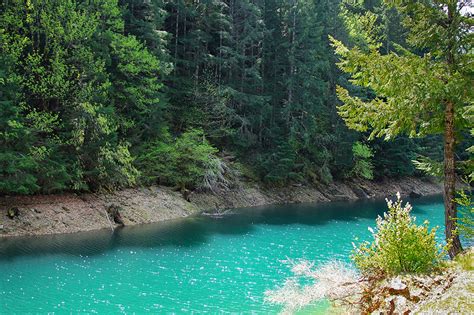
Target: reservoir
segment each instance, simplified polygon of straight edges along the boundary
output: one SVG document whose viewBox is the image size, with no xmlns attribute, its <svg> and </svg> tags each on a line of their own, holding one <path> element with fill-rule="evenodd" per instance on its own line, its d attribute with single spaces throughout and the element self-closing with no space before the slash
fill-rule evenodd
<svg viewBox="0 0 474 315">
<path fill-rule="evenodd" d="M 223 217 L 195 216 L 173 221 L 117 229 L 113 233 L 109 230 L 63 235 L 7 238 L 0 239 L 0 313 L 54 313 L 58 314 L 81 313 L 152 313 L 197 314 L 208 313 L 217 314 L 243 313 L 262 314 L 277 313 L 283 308 L 264 302 L 264 291 L 280 286 L 291 274 L 285 259 L 305 259 L 314 261 L 316 265 L 335 259 L 350 262 L 352 243 L 372 238 L 367 227 L 375 227 L 375 218 L 386 210 L 385 201 L 361 201 L 271 206 L 255 208 L 235 209 Z M 442 242 L 444 217 L 442 200 L 440 196 L 411 200 L 414 207 L 412 215 L 416 216 L 418 225 L 428 219 L 431 226 L 441 226 L 436 235 Z M 323 312 L 328 304 L 323 302 L 311 308 L 311 312 Z"/>
</svg>

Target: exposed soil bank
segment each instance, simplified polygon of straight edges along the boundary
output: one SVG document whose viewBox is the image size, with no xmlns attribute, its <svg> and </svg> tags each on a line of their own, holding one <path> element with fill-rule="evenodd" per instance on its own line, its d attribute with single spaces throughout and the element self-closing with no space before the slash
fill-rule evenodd
<svg viewBox="0 0 474 315">
<path fill-rule="evenodd" d="M 293 186 L 282 188 L 264 188 L 252 183 L 243 184 L 238 188 L 216 194 L 212 193 L 193 193 L 190 197 L 191 202 L 186 201 L 181 194 L 168 187 L 159 186 L 147 188 L 128 189 L 104 194 L 71 194 L 28 196 L 8 196 L 0 197 L 0 237 L 65 233 L 111 228 L 111 220 L 106 213 L 111 204 L 119 208 L 124 225 L 144 224 L 178 218 L 205 211 L 218 212 L 225 209 L 287 203 L 320 202 L 374 198 L 382 198 L 393 195 L 398 191 L 403 195 L 413 195 L 422 196 L 442 193 L 442 185 L 427 179 L 411 178 L 395 179 L 374 182 L 359 180 L 333 183 L 325 186 Z M 12 219 L 7 216 L 8 209 L 18 208 L 20 214 Z"/>
</svg>

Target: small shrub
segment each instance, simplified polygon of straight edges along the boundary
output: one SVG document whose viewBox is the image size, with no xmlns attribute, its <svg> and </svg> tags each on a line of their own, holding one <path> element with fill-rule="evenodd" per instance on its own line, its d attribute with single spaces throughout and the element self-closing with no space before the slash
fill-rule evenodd
<svg viewBox="0 0 474 315">
<path fill-rule="evenodd" d="M 360 142 L 355 142 L 352 149 L 354 158 L 354 165 L 351 172 L 351 176 L 358 177 L 371 180 L 374 177 L 373 170 L 374 169 L 372 161 L 373 153 L 371 149 L 366 145 Z"/>
<path fill-rule="evenodd" d="M 137 167 L 141 170 L 144 175 L 142 181 L 147 184 L 158 183 L 178 186 L 183 191 L 188 188 L 205 188 L 213 190 L 215 186 L 226 183 L 224 176 L 227 166 L 215 155 L 217 151 L 206 139 L 202 130 L 198 129 L 193 129 L 184 133 L 173 141 L 170 135 L 167 133 L 163 136 L 163 140 L 150 143 L 145 147 L 137 160 Z"/>
<path fill-rule="evenodd" d="M 376 232 L 369 228 L 374 238 L 373 243 L 365 242 L 355 249 L 355 253 L 352 257 L 356 265 L 363 274 L 383 274 L 394 275 L 404 273 L 423 273 L 435 269 L 442 262 L 442 258 L 444 254 L 444 249 L 437 245 L 435 238 L 436 228 L 430 230 L 426 221 L 421 225 L 415 225 L 415 218 L 410 215 L 412 207 L 408 203 L 403 206 L 398 192 L 396 202 L 387 201 L 388 207 L 388 212 L 384 214 L 383 218 L 379 216 L 376 221 Z"/>
<path fill-rule="evenodd" d="M 183 189 L 188 186 L 192 188 L 199 188 L 210 168 L 218 168 L 217 164 L 211 162 L 218 150 L 211 145 L 206 139 L 203 131 L 199 129 L 193 129 L 182 134 L 175 142 L 174 147 L 176 151 L 176 167 L 177 173 L 173 181 Z M 219 170 L 213 170 L 212 173 L 218 174 Z"/>
<path fill-rule="evenodd" d="M 227 190 L 231 187 L 231 182 L 228 178 L 228 174 L 233 174 L 234 173 L 226 162 L 222 159 L 215 156 L 211 156 L 205 164 L 203 180 L 202 181 L 198 188 L 214 192 L 221 190 Z"/>
<path fill-rule="evenodd" d="M 95 168 L 91 173 L 96 175 L 95 180 L 88 180 L 92 184 L 95 182 L 100 187 L 112 189 L 131 186 L 135 184 L 140 172 L 133 166 L 134 159 L 129 151 L 129 144 L 123 143 L 124 144 L 113 145 L 107 144 L 101 147 L 97 155 L 97 164 Z"/>
</svg>

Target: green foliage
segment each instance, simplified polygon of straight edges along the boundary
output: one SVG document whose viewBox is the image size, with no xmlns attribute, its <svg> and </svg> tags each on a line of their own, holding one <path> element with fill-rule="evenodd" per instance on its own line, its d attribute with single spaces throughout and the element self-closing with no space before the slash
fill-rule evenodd
<svg viewBox="0 0 474 315">
<path fill-rule="evenodd" d="M 474 271 L 474 251 L 471 247 L 468 251 L 461 254 L 455 257 L 454 261 L 456 265 L 467 271 Z"/>
<path fill-rule="evenodd" d="M 359 177 L 366 179 L 373 179 L 373 166 L 372 159 L 374 155 L 371 149 L 366 145 L 360 142 L 354 143 L 352 148 L 354 159 L 354 165 L 351 172 L 351 176 Z"/>
<path fill-rule="evenodd" d="M 143 173 L 145 183 L 158 183 L 172 185 L 176 185 L 183 190 L 187 188 L 206 188 L 213 189 L 213 184 L 224 180 L 223 175 L 225 168 L 215 155 L 218 151 L 211 145 L 207 141 L 202 130 L 195 129 L 191 129 L 173 140 L 170 135 L 165 133 L 165 139 L 161 141 L 155 141 L 145 146 L 142 153 L 137 160 L 137 166 Z"/>
<path fill-rule="evenodd" d="M 456 129 L 461 130 L 470 124 L 469 106 L 472 95 L 461 91 L 473 91 L 468 87 L 472 79 L 472 68 L 468 64 L 472 57 L 468 32 L 471 18 L 461 14 L 458 7 L 453 6 L 454 2 L 446 2 L 452 13 L 450 24 L 446 24 L 446 13 L 438 7 L 424 3 L 396 1 L 384 1 L 384 5 L 368 13 L 360 8 L 362 2 L 346 4 L 343 15 L 356 47 L 349 49 L 340 42 L 332 39 L 336 52 L 341 58 L 339 68 L 352 76 L 350 82 L 377 95 L 357 95 L 348 88 L 338 87 L 338 97 L 344 103 L 339 108 L 339 113 L 350 129 L 370 133 L 370 138 L 383 137 L 387 140 L 401 134 L 406 134 L 412 137 L 443 133 L 444 117 L 443 105 L 449 102 L 455 103 Z M 403 165 L 409 165 L 408 161 L 413 160 L 416 168 L 434 175 L 441 175 L 443 171 L 441 160 L 443 156 L 434 156 L 425 151 L 426 147 L 433 149 L 441 147 L 442 141 L 438 136 L 438 143 L 430 142 L 425 148 L 420 140 L 418 147 L 395 148 L 385 147 L 379 155 L 376 149 L 376 174 L 384 169 L 383 165 L 389 166 L 389 174 L 398 169 L 404 173 L 414 172 L 408 169 L 403 170 Z M 390 28 L 385 30 L 377 24 L 376 11 L 381 11 L 380 19 L 396 24 L 400 33 L 405 33 L 406 38 L 398 38 L 390 34 Z M 390 153 L 398 155 L 382 163 L 378 162 Z M 471 159 L 464 157 L 467 161 L 459 164 L 464 168 L 471 163 Z M 442 45 L 460 48 L 451 52 Z M 395 43 L 390 43 L 389 38 L 396 39 Z M 433 24 L 437 27 L 426 27 Z M 460 151 L 458 156 L 464 155 Z"/>
<path fill-rule="evenodd" d="M 435 161 L 427 157 L 420 156 L 417 160 L 412 161 L 417 169 L 425 173 L 426 174 L 440 178 L 443 176 L 443 171 L 444 171 L 442 162 Z"/>
<path fill-rule="evenodd" d="M 180 1 L 167 4 L 169 29 L 173 37 L 168 48 L 174 57 L 175 67 L 169 84 L 173 114 L 172 128 L 179 132 L 187 127 L 202 128 L 213 143 L 235 153 L 241 162 L 251 164 L 261 180 L 282 185 L 291 180 L 310 180 L 314 182 L 331 182 L 334 169 L 334 151 L 338 149 L 334 144 L 347 137 L 347 131 L 334 133 L 338 120 L 334 109 L 335 98 L 334 89 L 338 74 L 326 34 L 331 30 L 340 28 L 342 22 L 337 17 L 339 2 L 322 3 L 309 0 L 300 0 L 292 2 L 277 0 L 258 2 L 245 0 L 232 2 L 216 1 L 202 3 L 198 6 Z"/>
<path fill-rule="evenodd" d="M 201 185 L 209 168 L 217 168 L 218 164 L 214 163 L 213 164 L 214 154 L 219 151 L 213 147 L 207 141 L 202 130 L 194 130 L 194 129 L 184 133 L 175 141 L 174 148 L 177 154 L 177 158 L 175 160 L 175 167 L 178 171 L 177 178 L 173 179 L 172 180 L 181 187 L 189 186 L 193 188 Z M 214 172 L 218 173 L 219 171 Z"/>
<path fill-rule="evenodd" d="M 263 155 L 259 158 L 263 159 L 259 163 L 261 166 L 260 170 L 263 181 L 275 185 L 282 185 L 291 180 L 295 180 L 300 179 L 297 170 L 296 160 L 297 158 L 294 148 L 289 143 L 282 143 L 277 146 L 276 150 Z"/>
<path fill-rule="evenodd" d="M 205 81 L 198 85 L 193 92 L 194 97 L 193 108 L 194 109 L 185 114 L 185 118 L 189 124 L 205 131 L 208 138 L 215 143 L 223 144 L 227 140 L 233 137 L 236 133 L 235 126 L 238 122 L 239 118 L 234 109 L 229 106 L 231 91 L 219 87 L 209 81 Z"/>
<path fill-rule="evenodd" d="M 32 193 L 40 191 L 46 193 L 71 189 L 80 190 L 129 186 L 135 184 L 137 172 L 132 165 L 133 158 L 129 152 L 129 139 L 121 138 L 132 124 L 143 132 L 143 115 L 152 116 L 156 107 L 160 85 L 155 82 L 159 64 L 135 38 L 123 35 L 123 23 L 117 2 L 113 0 L 96 2 L 66 1 L 31 1 L 25 2 L 13 0 L 1 5 L 0 29 L 2 33 L 1 53 L 9 63 L 8 73 L 15 82 L 14 92 L 7 95 L 6 101 L 13 110 L 5 117 L 10 122 L 2 126 L 2 130 L 22 141 L 22 147 L 5 143 L 4 157 L 6 174 L 2 175 L 0 193 Z"/>
<path fill-rule="evenodd" d="M 21 115 L 21 111 L 19 107 L 15 102 L 18 96 L 19 82 L 19 77 L 14 75 L 11 68 L 13 63 L 13 57 L 6 54 L 0 54 L 0 161 L 0 191 L 12 193 L 26 194 L 38 190 L 37 179 L 33 174 L 37 166 L 35 159 L 29 152 L 29 146 L 32 140 L 30 129 L 25 125 L 26 119 Z M 5 48 L 2 43 L 3 35 L 0 28 L 0 44 L 3 50 Z"/>
<path fill-rule="evenodd" d="M 420 154 L 422 149 L 410 143 L 370 144 L 374 155 L 372 168 L 368 158 L 353 155 L 352 146 L 362 135 L 346 128 L 337 114 L 337 85 L 360 98 L 360 102 L 372 102 L 376 92 L 381 103 L 392 104 L 393 117 L 371 107 L 361 112 L 361 120 L 377 112 L 381 130 L 398 129 L 432 115 L 435 122 L 440 120 L 431 103 L 442 94 L 430 92 L 441 86 L 448 88 L 451 95 L 462 95 L 455 85 L 439 83 L 438 75 L 446 73 L 445 68 L 436 66 L 434 61 L 438 56 L 422 58 L 400 50 L 399 55 L 412 63 L 405 74 L 397 76 L 392 71 L 399 61 L 396 56 L 385 57 L 388 63 L 395 62 L 392 68 L 384 68 L 380 56 L 406 43 L 407 27 L 402 27 L 401 13 L 382 4 L 382 0 L 362 1 L 269 0 L 265 1 L 172 1 L 112 0 L 90 1 L 68 0 L 0 1 L 0 194 L 52 193 L 57 191 L 111 189 L 134 185 L 141 179 L 144 183 L 157 182 L 195 187 L 225 187 L 229 166 L 212 153 L 210 158 L 197 157 L 188 163 L 189 153 L 175 144 L 165 130 L 182 135 L 176 139 L 189 142 L 193 151 L 199 153 L 206 145 L 190 138 L 186 130 L 200 129 L 213 146 L 236 158 L 250 178 L 276 185 L 284 185 L 291 181 L 329 183 L 335 178 L 344 178 L 354 168 L 354 176 L 400 176 L 412 172 L 407 162 Z M 330 45 L 329 33 L 351 45 L 361 46 L 362 50 L 347 55 L 361 67 L 366 63 L 372 66 L 376 80 L 367 73 L 350 82 L 336 65 L 337 60 Z M 393 76 L 387 90 L 398 88 L 419 98 L 410 99 L 410 110 L 399 111 L 380 82 L 387 75 Z M 381 126 L 400 116 L 407 120 L 390 126 Z M 417 85 L 413 79 L 426 72 L 426 82 Z M 463 70 L 450 76 L 465 83 Z M 472 111 L 464 110 L 462 122 L 469 121 Z M 184 161 L 185 167 L 178 171 L 175 160 Z M 354 121 L 358 130 L 366 130 L 359 121 Z M 465 59 L 458 69 L 469 69 Z M 375 43 L 379 41 L 383 42 L 379 52 Z M 354 70 L 346 63 L 342 70 Z"/>
<path fill-rule="evenodd" d="M 134 36 L 124 36 L 120 34 L 114 34 L 110 44 L 110 57 L 112 62 L 111 77 L 112 89 L 111 94 L 113 98 L 116 110 L 120 115 L 123 122 L 123 129 L 130 141 L 137 142 L 144 138 L 152 136 L 156 136 L 156 126 L 163 124 L 163 110 L 166 104 L 161 100 L 162 96 L 161 90 L 162 86 L 159 77 L 161 68 L 159 60 L 146 49 L 144 45 L 137 40 Z"/>
<path fill-rule="evenodd" d="M 339 108 L 339 113 L 349 127 L 358 131 L 370 131 L 370 138 L 379 137 L 391 139 L 400 134 L 406 134 L 412 137 L 441 133 L 444 125 L 444 112 L 439 104 L 444 104 L 448 101 L 455 104 L 458 128 L 468 123 L 462 115 L 464 108 L 472 98 L 472 65 L 466 63 L 471 58 L 470 49 L 472 42 L 468 41 L 469 18 L 464 18 L 457 7 L 452 8 L 454 1 L 449 4 L 454 17 L 450 26 L 443 24 L 447 14 L 437 6 L 415 2 L 409 4 L 402 1 L 386 1 L 397 8 L 404 17 L 403 24 L 408 30 L 408 42 L 416 49 L 423 49 L 431 51 L 422 55 L 418 55 L 400 46 L 396 46 L 396 52 L 382 54 L 380 41 L 366 41 L 367 48 L 356 47 L 349 49 L 339 41 L 332 38 L 333 47 L 341 59 L 338 65 L 342 71 L 352 75 L 351 82 L 361 87 L 370 89 L 376 93 L 377 97 L 366 100 L 352 95 L 346 88 L 338 87 L 337 91 L 339 99 L 344 103 Z M 460 47 L 454 51 L 449 51 L 448 47 Z M 437 27 L 426 27 L 433 24 Z"/>
<path fill-rule="evenodd" d="M 431 271 L 439 266 L 445 253 L 443 248 L 437 245 L 435 237 L 436 229 L 429 229 L 427 220 L 421 225 L 415 225 L 415 218 L 410 215 L 411 207 L 408 203 L 403 207 L 399 193 L 395 202 L 387 201 L 388 207 L 388 212 L 382 217 L 377 218 L 375 231 L 369 228 L 374 238 L 372 242 L 364 242 L 355 248 L 352 258 L 358 269 L 364 274 L 368 275 L 381 273 L 391 275 L 395 275 L 403 273 L 423 273 Z"/>
<path fill-rule="evenodd" d="M 36 167 L 37 166 L 35 162 L 31 157 L 19 155 L 11 152 L 0 153 L 0 157 L 1 175 L 2 179 L 0 183 L 0 191 L 11 193 L 26 194 L 37 191 L 40 188 L 37 184 L 37 178 L 33 175 Z"/>
<path fill-rule="evenodd" d="M 412 161 L 421 151 L 420 143 L 414 139 L 406 137 L 398 137 L 391 141 L 382 141 L 379 139 L 375 139 L 370 144 L 374 152 L 373 162 L 374 166 L 374 176 L 379 178 L 384 176 L 389 177 L 396 177 L 411 176 L 415 174 L 416 169 Z"/>
<path fill-rule="evenodd" d="M 467 154 L 468 158 L 463 167 L 463 174 L 467 175 L 469 183 L 474 181 L 474 159 L 472 158 L 474 154 L 474 139 L 473 141 L 474 135 L 474 101 L 471 101 L 471 103 L 465 107 L 465 111 L 464 111 L 463 115 L 466 120 L 471 127 L 468 131 L 469 134 L 467 136 L 470 140 L 469 145 L 465 152 Z"/>
<path fill-rule="evenodd" d="M 233 171 L 234 171 L 236 175 L 238 175 L 245 181 L 258 182 L 260 179 L 257 173 L 254 168 L 252 168 L 249 164 L 245 164 L 238 162 L 234 162 L 232 165 Z"/>
<path fill-rule="evenodd" d="M 462 249 L 452 221 L 456 219 L 456 207 L 454 200 L 456 163 L 455 144 L 458 137 L 471 127 L 466 112 L 474 97 L 472 82 L 474 70 L 472 59 L 472 31 L 473 19 L 469 12 L 464 11 L 463 1 L 442 0 L 435 3 L 428 1 L 405 1 L 385 0 L 384 3 L 397 10 L 400 15 L 402 24 L 407 31 L 406 42 L 409 46 L 395 45 L 395 50 L 384 54 L 381 43 L 371 26 L 368 22 L 366 45 L 347 48 L 341 41 L 331 38 L 332 44 L 341 60 L 338 64 L 341 70 L 350 75 L 353 84 L 373 92 L 375 96 L 363 98 L 341 86 L 337 86 L 337 94 L 343 104 L 338 107 L 340 115 L 344 120 L 348 127 L 357 131 L 370 133 L 369 139 L 383 137 L 387 140 L 403 134 L 413 138 L 444 133 L 444 161 L 446 237 L 453 245 L 448 252 L 451 258 L 458 254 Z M 423 169 L 429 169 L 426 165 L 418 163 Z"/>
<path fill-rule="evenodd" d="M 458 210 L 459 216 L 456 223 L 459 233 L 464 237 L 467 242 L 471 242 L 474 238 L 474 204 L 472 198 L 472 193 L 464 190 L 460 190 L 456 199 L 455 198 L 455 202 L 460 206 Z"/>
</svg>

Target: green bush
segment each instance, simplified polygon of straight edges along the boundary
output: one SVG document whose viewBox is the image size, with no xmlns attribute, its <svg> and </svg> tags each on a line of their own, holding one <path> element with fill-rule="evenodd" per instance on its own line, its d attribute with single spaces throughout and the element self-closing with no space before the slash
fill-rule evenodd
<svg viewBox="0 0 474 315">
<path fill-rule="evenodd" d="M 470 191 L 466 192 L 465 190 L 460 190 L 458 193 L 458 197 L 455 199 L 456 203 L 460 206 L 458 210 L 459 214 L 456 224 L 459 232 L 466 240 L 474 240 L 474 204 L 472 200 L 472 194 Z M 467 183 L 471 186 L 472 181 Z"/>
<path fill-rule="evenodd" d="M 351 176 L 358 177 L 366 179 L 373 179 L 374 175 L 373 174 L 373 169 L 374 169 L 372 161 L 373 153 L 371 149 L 366 145 L 360 142 L 355 142 L 352 149 L 354 158 L 354 165 L 351 172 Z"/>
<path fill-rule="evenodd" d="M 191 129 L 181 135 L 173 141 L 169 133 L 165 132 L 162 140 L 153 142 L 147 145 L 137 160 L 137 167 L 141 170 L 144 175 L 143 180 L 145 184 L 157 183 L 178 186 L 181 190 L 199 188 L 207 188 L 212 189 L 213 185 L 223 180 L 226 167 L 221 162 L 215 155 L 218 151 L 207 141 L 202 130 L 198 129 Z"/>
<path fill-rule="evenodd" d="M 437 244 L 435 238 L 436 229 L 429 229 L 427 220 L 421 225 L 415 225 L 415 218 L 409 215 L 412 208 L 410 204 L 403 206 L 398 192 L 397 197 L 397 202 L 387 201 L 388 207 L 388 212 L 384 214 L 383 218 L 379 216 L 376 221 L 376 232 L 369 228 L 374 238 L 373 242 L 365 242 L 356 248 L 352 258 L 356 265 L 363 274 L 383 274 L 394 275 L 402 273 L 423 273 L 434 269 L 441 263 L 444 253 L 444 249 Z"/>
</svg>

